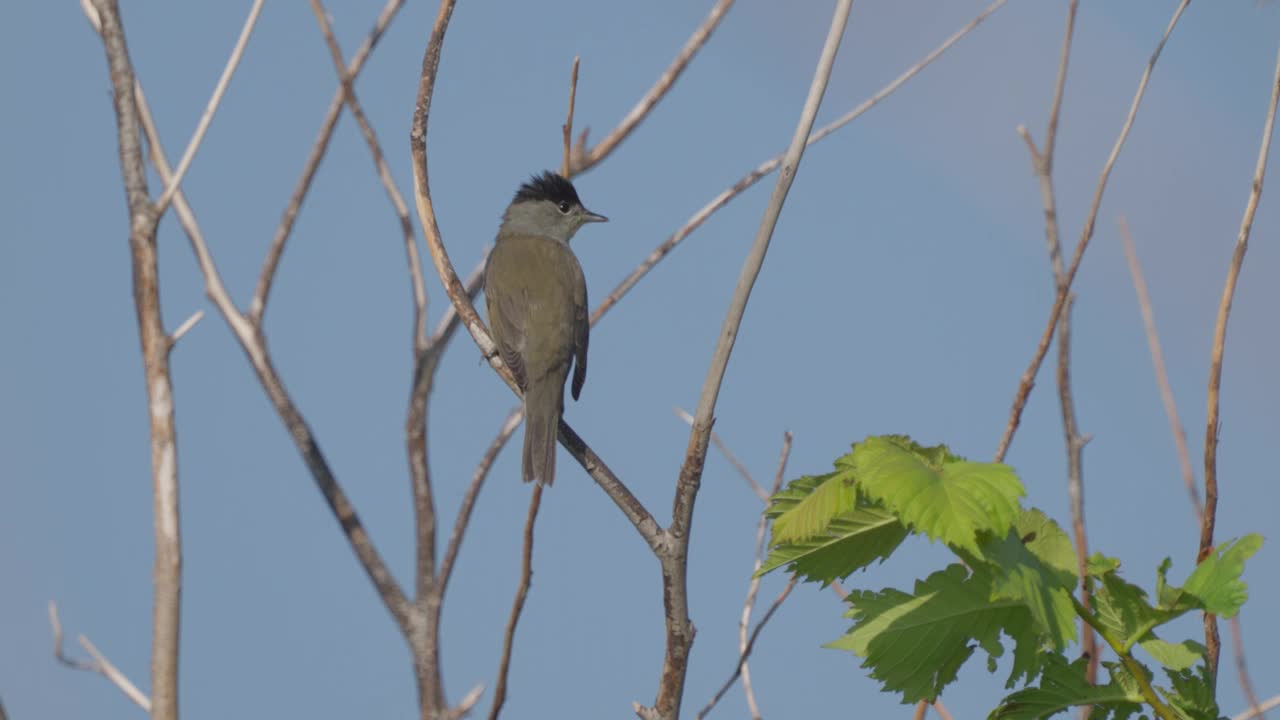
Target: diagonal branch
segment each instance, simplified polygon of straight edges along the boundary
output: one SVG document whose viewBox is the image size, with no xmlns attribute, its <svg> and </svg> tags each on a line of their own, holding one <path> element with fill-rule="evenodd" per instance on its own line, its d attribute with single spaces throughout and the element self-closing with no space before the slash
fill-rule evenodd
<svg viewBox="0 0 1280 720">
<path fill-rule="evenodd" d="M 539 510 L 544 486 L 540 484 L 535 484 L 532 491 L 523 536 L 521 573 L 505 631 L 497 678 L 494 689 L 494 699 L 489 716 L 489 720 L 497 720 L 505 702 L 508 677 L 515 630 L 526 600 L 531 583 L 532 569 L 533 533 L 537 515 Z"/>
<path fill-rule="evenodd" d="M 746 482 L 754 494 L 765 503 L 769 502 L 770 493 L 755 479 L 750 471 L 736 456 L 728 447 L 718 433 L 712 431 L 710 438 L 712 442 L 724 457 Z M 695 418 L 682 408 L 676 407 L 674 412 L 687 424 L 692 426 Z"/>
<path fill-rule="evenodd" d="M 1069 267 L 1056 295 L 1046 327 L 1039 341 L 1031 362 L 1020 379 L 1005 430 L 995 455 L 995 462 L 1003 461 L 1018 427 L 1037 374 L 1051 343 L 1079 267 L 1093 235 L 1097 216 L 1109 177 L 1133 125 L 1155 65 L 1176 24 L 1191 1 L 1182 0 L 1176 9 L 1161 39 L 1147 62 L 1123 126 L 1102 169 L 1097 186 Z"/>
<path fill-rule="evenodd" d="M 670 90 L 696 54 L 705 44 L 735 0 L 718 0 L 708 16 L 689 39 L 673 61 L 655 83 L 612 132 L 589 150 L 585 149 L 586 132 L 582 135 L 578 145 L 574 147 L 566 161 L 566 177 L 575 176 L 591 169 L 611 153 L 639 125 Z M 574 75 L 576 86 L 576 71 Z"/>
<path fill-rule="evenodd" d="M 273 238 L 257 282 L 247 317 L 254 326 L 261 326 L 269 296 L 284 249 L 320 163 L 326 153 L 346 98 L 346 88 L 353 83 L 365 64 L 372 50 L 382 37 L 390 23 L 406 0 L 388 0 L 379 15 L 372 30 L 347 66 L 343 83 L 336 91 L 321 125 L 321 129 L 308 157 Z"/>
<path fill-rule="evenodd" d="M 1278 54 L 1270 99 L 1249 196 L 1241 223 L 1219 306 L 1215 328 L 1208 384 L 1204 457 L 1205 505 L 1202 520 L 1197 563 L 1201 562 L 1212 552 L 1218 500 L 1217 453 L 1220 416 L 1220 391 L 1227 324 L 1237 283 L 1247 248 L 1253 222 L 1261 196 L 1280 93 L 1280 54 Z M 1204 620 L 1208 665 L 1211 676 L 1216 677 L 1220 647 L 1216 617 L 1206 614 Z"/>
<path fill-rule="evenodd" d="M 688 611 L 687 578 L 687 557 L 694 504 L 699 489 L 713 422 L 713 414 L 722 383 L 751 292 L 761 269 L 778 219 L 802 157 L 829 79 L 836 55 L 842 40 L 852 4 L 851 0 L 838 0 L 807 96 L 773 191 L 746 259 L 722 326 L 698 403 L 685 457 L 678 478 L 669 533 L 675 542 L 668 552 L 660 554 L 667 630 L 667 643 L 662 679 L 652 713 L 642 709 L 640 716 L 678 717 L 694 632 Z"/>
<path fill-rule="evenodd" d="M 50 600 L 48 611 L 52 633 L 55 659 L 63 665 L 73 669 L 101 674 L 119 689 L 129 699 L 146 712 L 151 713 L 151 700 L 140 690 L 83 635 L 79 636 L 80 643 L 94 660 L 88 662 L 72 658 L 65 653 L 63 646 L 63 631 L 56 604 Z M 0 710 L 0 720 L 4 715 Z"/>
<path fill-rule="evenodd" d="M 591 320 L 593 326 L 655 266 L 689 235 L 699 228 L 712 215 L 761 179 L 776 170 L 783 161 L 785 151 L 759 165 L 702 207 L 679 229 L 659 245 L 605 297 L 592 313 Z M 810 135 L 806 146 L 814 144 L 840 129 L 877 105 L 932 63 L 1004 4 L 1008 0 L 995 0 L 992 4 L 945 40 L 935 49 L 869 98 L 848 112 Z"/>
<path fill-rule="evenodd" d="M 747 660 L 758 638 L 764 627 L 769 621 L 797 584 L 798 576 L 793 574 L 783 589 L 770 606 L 752 632 L 740 655 L 734 671 L 729 678 L 721 687 L 712 699 L 697 715 L 698 720 L 704 718 L 732 686 L 740 674 L 744 672 Z"/>
</svg>

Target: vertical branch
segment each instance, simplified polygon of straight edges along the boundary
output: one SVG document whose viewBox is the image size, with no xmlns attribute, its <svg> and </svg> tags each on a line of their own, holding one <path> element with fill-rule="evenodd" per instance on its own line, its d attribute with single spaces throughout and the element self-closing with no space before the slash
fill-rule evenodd
<svg viewBox="0 0 1280 720">
<path fill-rule="evenodd" d="M 1132 127 L 1155 65 L 1166 43 L 1190 1 L 1182 0 L 1176 9 L 1161 39 L 1147 62 L 1124 123 L 1101 172 L 1082 231 L 1064 280 L 1060 283 L 1046 326 L 1038 343 L 1031 362 L 1019 381 L 1006 426 L 995 455 L 995 462 L 1002 462 L 1007 453 L 1017 429 L 1040 367 L 1047 353 L 1084 254 L 1093 236 L 1097 216 L 1110 175 Z"/>
<path fill-rule="evenodd" d="M 1208 383 L 1204 457 L 1205 505 L 1202 521 L 1197 562 L 1203 561 L 1213 550 L 1218 494 L 1217 461 L 1218 434 L 1220 419 L 1220 390 L 1227 324 L 1237 283 L 1246 251 L 1254 218 L 1261 196 L 1278 102 L 1280 102 L 1280 54 L 1278 54 L 1270 101 L 1246 208 L 1241 223 L 1219 306 L 1215 328 Z M 1204 620 L 1209 671 L 1216 677 L 1220 647 L 1216 617 L 1206 614 Z"/>
<path fill-rule="evenodd" d="M 827 36 L 798 123 L 783 161 L 775 186 L 744 264 L 726 315 L 699 399 L 684 461 L 680 470 L 673 506 L 673 517 L 669 532 L 673 543 L 660 556 L 662 571 L 667 630 L 667 647 L 661 681 L 654 709 L 640 711 L 641 717 L 678 718 L 694 630 L 688 614 L 687 563 L 693 509 L 700 483 L 713 422 L 713 414 L 722 382 L 751 291 L 762 267 L 773 232 L 802 157 L 842 39 L 851 7 L 851 0 L 838 0 Z"/>
<path fill-rule="evenodd" d="M 531 582 L 532 569 L 533 531 L 542 496 L 543 486 L 536 483 L 532 492 L 524 529 L 521 574 L 504 634 L 503 646 L 494 693 L 494 699 L 488 720 L 497 720 L 505 701 L 511 655 L 515 630 L 525 602 Z"/>
<path fill-rule="evenodd" d="M 172 341 L 164 330 L 160 304 L 156 231 L 159 217 L 149 197 L 141 145 L 141 128 L 134 91 L 135 79 L 116 0 L 93 0 L 99 17 L 111 80 L 118 131 L 119 153 L 129 212 L 134 300 L 140 337 L 149 408 L 155 525 L 154 594 L 151 663 L 152 719 L 175 720 L 178 716 L 178 674 L 181 594 L 181 541 L 179 517 L 176 437 L 171 380 L 168 361 Z"/>
<path fill-rule="evenodd" d="M 1240 624 L 1239 613 L 1230 619 L 1229 625 L 1234 651 L 1234 656 L 1237 672 L 1243 693 L 1249 704 L 1254 717 L 1265 719 L 1264 712 L 1249 677 L 1243 645 L 1243 638 Z"/>
<path fill-rule="evenodd" d="M 578 81 L 580 57 L 575 55 L 572 65 L 567 117 L 566 122 L 562 125 L 563 143 L 563 155 L 561 175 L 565 177 L 570 177 L 573 122 L 576 99 L 576 90 Z"/>
</svg>

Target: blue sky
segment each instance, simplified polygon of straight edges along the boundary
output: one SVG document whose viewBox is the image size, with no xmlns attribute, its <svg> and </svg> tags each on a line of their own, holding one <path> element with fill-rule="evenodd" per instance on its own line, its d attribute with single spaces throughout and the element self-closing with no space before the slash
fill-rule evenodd
<svg viewBox="0 0 1280 720">
<path fill-rule="evenodd" d="M 759 477 L 772 473 L 784 429 L 796 433 L 790 475 L 820 472 L 864 435 L 901 431 L 973 458 L 990 458 L 1053 297 L 1038 192 L 1017 124 L 1042 140 L 1066 4 L 1014 0 L 891 99 L 806 154 L 750 305 L 720 399 L 717 430 Z M 0 333 L 0 693 L 12 719 L 139 716 L 107 682 L 54 664 L 44 604 L 56 598 L 69 634 L 85 633 L 139 684 L 147 684 L 152 526 L 145 402 L 130 287 L 125 214 L 103 51 L 75 2 L 20 2 L 0 29 L 0 89 L 9 100 L 0 145 Z M 1254 165 L 1280 33 L 1276 4 L 1193 3 L 1166 48 L 1099 215 L 1098 231 L 1077 280 L 1073 371 L 1080 428 L 1094 437 L 1084 453 L 1090 546 L 1121 558 L 1128 578 L 1151 587 L 1159 560 L 1172 555 L 1177 579 L 1189 572 L 1197 540 L 1114 221 L 1128 217 L 1146 273 L 1176 396 L 1195 456 L 1200 454 L 1213 320 Z M 171 216 L 160 231 L 164 312 L 170 328 L 201 307 L 210 313 L 173 353 L 185 546 L 182 705 L 185 716 L 407 717 L 415 703 L 408 656 L 221 319 L 207 301 L 186 241 Z M 276 363 L 387 560 L 402 579 L 412 577 L 411 515 L 401 427 L 409 383 L 410 292 L 398 228 L 354 123 L 344 117 L 287 249 L 266 326 Z M 551 1 L 539 3 L 460 2 L 446 41 L 428 143 L 440 229 L 461 273 L 476 264 L 513 190 L 531 172 L 557 165 L 570 59 L 582 56 L 577 119 L 600 138 L 650 86 L 713 3 Z M 576 183 L 585 203 L 613 220 L 584 230 L 574 243 L 597 300 L 705 201 L 788 143 L 831 14 L 830 2 L 740 0 L 670 96 L 611 158 Z M 519 632 L 505 718 L 629 717 L 631 700 L 653 701 L 663 640 L 658 565 L 613 505 L 565 455 L 539 520 L 534 584 Z M 730 294 L 768 193 L 769 179 L 718 214 L 656 269 L 592 334 L 591 378 L 566 415 L 660 520 L 666 518 L 688 430 L 671 408 L 694 405 Z M 232 294 L 242 305 L 337 82 L 314 20 L 302 2 L 269 4 L 185 187 Z M 1264 698 L 1280 689 L 1280 572 L 1272 462 L 1280 418 L 1277 226 L 1274 191 L 1263 198 L 1231 319 L 1223 391 L 1219 538 L 1261 531 L 1269 542 L 1246 570 L 1252 596 L 1242 616 L 1252 676 Z M 1082 3 L 1059 140 L 1056 176 L 1063 235 L 1072 244 L 1145 62 L 1177 3 Z M 445 609 L 444 669 L 451 698 L 491 681 L 519 565 L 518 539 L 529 492 L 508 449 L 481 498 Z M 771 718 L 907 716 L 846 654 L 819 647 L 846 629 L 835 594 L 804 585 L 781 607 L 751 662 L 762 711 Z M 721 457 L 711 457 L 698 503 L 692 550 L 692 613 L 697 629 L 686 707 L 699 708 L 731 672 L 759 504 Z M 172 157 L 185 145 L 251 3 L 124 3 L 130 49 Z M 869 0 L 857 3 L 818 123 L 854 107 L 978 12 L 986 3 Z M 474 465 L 514 400 L 462 335 L 446 357 L 431 407 L 431 459 L 441 510 L 449 519 Z M 403 191 L 411 189 L 407 136 L 421 54 L 436 4 L 413 2 L 402 11 L 357 85 Z M 1009 457 L 1039 508 L 1066 520 L 1065 458 L 1051 372 L 1043 372 Z M 847 585 L 903 588 L 947 561 L 943 549 L 920 541 Z M 981 717 L 998 701 L 1002 680 L 973 661 L 943 698 L 957 718 Z M 344 51 L 356 49 L 381 4 L 330 3 Z M 1232 669 L 1219 682 L 1224 713 L 1245 706 Z M 741 692 L 733 689 L 716 713 L 744 717 Z M 429 272 L 432 320 L 448 302 Z M 773 598 L 785 579 L 768 577 L 761 597 Z M 1194 638 L 1198 619 L 1176 628 Z"/>
</svg>

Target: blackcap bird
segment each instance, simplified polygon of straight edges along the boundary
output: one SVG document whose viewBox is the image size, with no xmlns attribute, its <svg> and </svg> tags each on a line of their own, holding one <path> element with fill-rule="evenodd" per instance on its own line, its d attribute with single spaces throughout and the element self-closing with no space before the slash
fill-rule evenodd
<svg viewBox="0 0 1280 720">
<path fill-rule="evenodd" d="M 485 269 L 484 281 L 489 325 L 503 362 L 509 367 L 524 397 L 525 428 L 522 461 L 522 480 L 550 486 L 554 480 L 558 426 L 563 410 L 563 389 L 572 362 L 575 366 L 571 391 L 577 401 L 586 377 L 589 324 L 586 287 L 582 269 L 568 242 L 584 224 L 608 219 L 584 208 L 570 180 L 549 171 L 531 178 L 519 188 L 505 213 Z"/>
</svg>

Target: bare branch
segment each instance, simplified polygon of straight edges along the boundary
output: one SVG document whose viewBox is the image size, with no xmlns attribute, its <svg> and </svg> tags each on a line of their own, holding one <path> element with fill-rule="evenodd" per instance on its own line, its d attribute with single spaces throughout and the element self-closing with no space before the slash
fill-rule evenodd
<svg viewBox="0 0 1280 720">
<path fill-rule="evenodd" d="M 736 680 L 747 660 L 761 632 L 785 599 L 787 598 L 797 583 L 797 575 L 792 575 L 783 589 L 768 609 L 754 629 L 741 655 L 733 673 L 708 704 L 696 715 L 699 720 L 705 717 Z"/>
<path fill-rule="evenodd" d="M 669 533 L 675 542 L 675 547 L 660 556 L 667 630 L 667 639 L 662 678 L 654 708 L 663 718 L 678 716 L 694 631 L 688 612 L 687 579 L 687 553 L 694 503 L 699 489 L 713 422 L 713 415 L 720 389 L 752 289 L 762 267 L 781 210 L 800 163 L 842 39 L 851 7 L 851 0 L 838 0 L 822 51 L 796 128 L 785 156 L 775 186 L 744 264 L 726 315 L 699 399 L 685 457 L 678 478 Z"/>
<path fill-rule="evenodd" d="M 1174 440 L 1185 487 L 1196 516 L 1197 525 L 1202 521 L 1203 509 L 1192 466 L 1184 428 L 1181 422 L 1168 377 L 1154 316 L 1153 308 L 1145 280 L 1127 222 L 1122 216 L 1119 221 L 1120 234 L 1143 320 L 1145 332 L 1162 401 Z"/>
<path fill-rule="evenodd" d="M 592 313 L 591 320 L 593 326 L 659 262 L 689 235 L 701 226 L 712 215 L 761 179 L 776 170 L 782 163 L 785 151 L 759 165 L 702 207 L 679 229 L 658 246 L 626 277 L 606 296 Z M 812 145 L 848 124 L 878 104 L 939 57 L 1008 0 L 996 0 L 990 6 L 949 37 L 939 46 L 868 99 L 834 121 L 816 131 L 808 138 L 807 145 Z"/>
<path fill-rule="evenodd" d="M 55 602 L 49 601 L 48 612 L 52 631 L 55 659 L 60 663 L 73 669 L 100 674 L 115 685 L 129 699 L 146 712 L 151 713 L 151 703 L 149 698 L 141 691 L 84 636 L 79 636 L 79 642 L 93 658 L 92 662 L 77 660 L 66 655 L 63 646 L 63 632 Z"/>
<path fill-rule="evenodd" d="M 735 0 L 718 0 L 708 16 L 689 39 L 671 64 L 645 95 L 611 133 L 589 150 L 585 149 L 585 132 L 566 165 L 566 177 L 580 174 L 594 167 L 612 152 L 645 118 L 664 96 L 668 93 L 694 56 L 707 41 Z"/>
<path fill-rule="evenodd" d="M 1276 695 L 1261 703 L 1254 707 L 1234 716 L 1231 720 L 1250 720 L 1254 718 L 1262 717 L 1261 713 L 1275 708 L 1280 707 L 1280 695 Z"/>
<path fill-rule="evenodd" d="M 916 705 L 913 712 L 913 720 L 923 720 L 927 713 L 930 704 L 924 700 L 919 700 Z"/>
<path fill-rule="evenodd" d="M 156 204 L 157 214 L 162 215 L 167 209 L 191 164 L 198 149 L 204 138 L 232 77 L 242 57 L 265 0 L 255 0 L 245 21 L 240 34 L 209 100 L 183 155 L 177 167 Z"/>
<path fill-rule="evenodd" d="M 523 408 L 517 405 L 507 415 L 498 433 L 485 452 L 472 477 L 459 508 L 450 539 L 437 577 L 437 591 L 442 597 L 450 579 L 476 500 L 493 464 L 499 454 L 523 419 Z"/>
<path fill-rule="evenodd" d="M 932 703 L 932 707 L 936 713 L 937 712 L 941 720 L 953 720 L 952 716 L 940 700 L 936 700 Z"/>
<path fill-rule="evenodd" d="M 411 605 L 374 546 L 356 512 L 330 468 L 309 427 L 292 401 L 271 361 L 264 337 L 246 314 L 240 313 L 228 293 L 193 212 L 180 188 L 173 203 L 180 222 L 190 241 L 206 285 L 206 293 L 219 311 L 244 351 L 262 386 L 284 424 L 356 556 L 402 633 L 408 636 L 413 621 Z M 151 160 L 161 181 L 166 183 L 172 175 L 156 128 L 140 85 L 135 84 L 138 113 L 151 150 Z M 385 9 L 374 34 L 380 33 L 390 19 Z"/>
<path fill-rule="evenodd" d="M 744 479 L 755 495 L 765 502 L 769 500 L 769 493 L 755 479 L 750 472 L 725 444 L 719 434 L 712 430 L 711 441 L 725 458 Z M 682 408 L 676 406 L 673 411 L 687 424 L 692 426 L 694 422 L 694 417 Z"/>
<path fill-rule="evenodd" d="M 443 0 L 424 55 L 418 94 L 410 137 L 410 147 L 414 173 L 416 206 L 433 262 L 445 290 L 464 325 L 489 363 L 513 391 L 518 392 L 510 371 L 503 363 L 490 336 L 460 280 L 443 244 L 431 199 L 425 152 L 425 144 L 430 106 L 440 59 L 440 46 L 454 6 L 454 0 Z M 566 422 L 560 420 L 559 437 L 561 443 L 624 513 L 650 548 L 656 551 L 665 544 L 665 534 L 642 504 Z"/>
<path fill-rule="evenodd" d="M 571 177 L 571 156 L 572 146 L 571 141 L 579 71 L 580 57 L 575 55 L 572 65 L 567 117 L 566 122 L 562 125 L 563 143 L 563 155 L 561 173 L 564 177 Z"/>
<path fill-rule="evenodd" d="M 375 132 L 355 94 L 351 75 L 348 71 L 339 45 L 333 32 L 328 14 L 319 0 L 311 0 L 311 6 L 327 46 L 341 85 L 341 92 L 368 146 L 376 171 L 396 214 L 405 245 L 414 305 L 414 322 L 413 331 L 414 347 L 417 352 L 424 352 L 428 344 L 425 329 L 426 294 L 425 281 L 412 224 L 407 205 L 395 182 Z"/>
<path fill-rule="evenodd" d="M 1229 624 L 1234 651 L 1234 657 L 1240 684 L 1244 695 L 1250 704 L 1253 717 L 1265 719 L 1264 713 L 1249 676 L 1243 644 L 1243 638 L 1240 624 L 1239 613 L 1231 618 Z"/>
<path fill-rule="evenodd" d="M 291 197 L 270 246 L 258 280 L 247 317 L 254 326 L 261 326 L 272 286 L 285 246 L 320 163 L 326 153 L 345 100 L 347 86 L 353 85 L 373 48 L 381 38 L 406 0 L 388 0 L 376 21 L 374 27 L 347 67 L 344 81 L 336 91 Z"/>
<path fill-rule="evenodd" d="M 995 462 L 1003 462 L 1019 424 L 1036 376 L 1050 345 L 1084 254 L 1092 238 L 1101 201 L 1111 172 L 1132 127 L 1155 65 L 1163 48 L 1190 0 L 1182 0 L 1175 11 L 1161 39 L 1147 62 L 1123 126 L 1102 169 L 1080 238 L 1076 246 L 1071 263 L 1059 287 L 1048 321 L 1029 366 L 1020 379 L 1005 430 L 995 455 Z"/>
<path fill-rule="evenodd" d="M 198 310 L 190 316 L 170 335 L 169 340 L 170 346 L 174 345 L 202 319 L 204 315 L 204 310 Z"/>
<path fill-rule="evenodd" d="M 1255 214 L 1260 201 L 1280 93 L 1280 53 L 1278 53 L 1270 100 L 1249 196 L 1241 223 L 1219 306 L 1215 328 L 1208 384 L 1207 414 L 1204 447 L 1205 506 L 1202 520 L 1197 563 L 1203 561 L 1213 550 L 1218 495 L 1217 466 L 1218 433 L 1220 420 L 1220 390 L 1227 324 L 1237 283 L 1244 259 Z M 1216 618 L 1206 613 L 1204 620 L 1207 653 L 1207 665 L 1211 676 L 1216 677 L 1220 647 Z"/>
<path fill-rule="evenodd" d="M 531 583 L 532 568 L 533 532 L 544 486 L 535 483 L 531 496 L 524 532 L 521 574 L 504 635 L 503 647 L 494 692 L 494 699 L 489 716 L 489 720 L 497 720 L 504 704 L 514 635 Z"/>
</svg>

